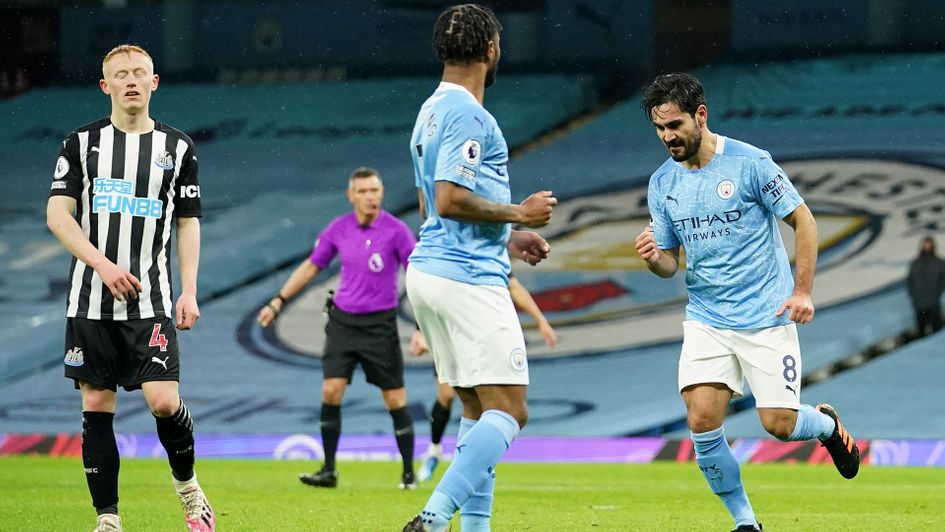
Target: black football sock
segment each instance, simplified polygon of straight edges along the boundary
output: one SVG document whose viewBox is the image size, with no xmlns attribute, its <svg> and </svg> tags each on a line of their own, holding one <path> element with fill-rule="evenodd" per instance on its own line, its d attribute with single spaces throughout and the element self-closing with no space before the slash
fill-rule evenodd
<svg viewBox="0 0 945 532">
<path fill-rule="evenodd" d="M 321 430 L 322 442 L 325 456 L 324 469 L 335 471 L 335 460 L 341 432 L 341 405 L 323 404 L 321 408 L 320 426 Z"/>
<path fill-rule="evenodd" d="M 166 451 L 173 475 L 176 480 L 183 482 L 191 479 L 194 475 L 193 469 L 195 460 L 193 422 L 187 406 L 181 401 L 179 409 L 172 415 L 168 417 L 155 417 L 158 437 Z"/>
<path fill-rule="evenodd" d="M 118 494 L 118 480 L 120 464 L 119 454 L 113 427 L 114 413 L 83 411 L 82 455 L 88 487 L 92 498 L 92 502 L 99 515 L 108 513 L 117 514 Z"/>
<path fill-rule="evenodd" d="M 440 444 L 450 418 L 451 410 L 449 407 L 442 405 L 439 401 L 435 401 L 431 410 L 430 420 L 431 426 L 431 442 L 434 444 Z"/>
<path fill-rule="evenodd" d="M 393 422 L 395 438 L 402 458 L 403 468 L 404 472 L 413 472 L 414 436 L 414 429 L 412 419 L 406 407 L 389 411 Z"/>
</svg>

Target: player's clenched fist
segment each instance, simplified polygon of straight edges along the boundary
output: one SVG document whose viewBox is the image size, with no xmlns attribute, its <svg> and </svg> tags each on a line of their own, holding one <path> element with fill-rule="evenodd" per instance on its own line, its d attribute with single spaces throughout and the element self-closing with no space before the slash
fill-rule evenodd
<svg viewBox="0 0 945 532">
<path fill-rule="evenodd" d="M 519 211 L 521 224 L 531 228 L 536 228 L 544 226 L 549 223 L 554 206 L 558 203 L 557 199 L 553 196 L 551 191 L 540 191 L 533 194 L 521 202 Z"/>
<path fill-rule="evenodd" d="M 636 239 L 636 250 L 642 259 L 648 262 L 655 262 L 660 258 L 659 249 L 656 243 L 652 227 L 648 225 L 644 229 Z"/>
</svg>

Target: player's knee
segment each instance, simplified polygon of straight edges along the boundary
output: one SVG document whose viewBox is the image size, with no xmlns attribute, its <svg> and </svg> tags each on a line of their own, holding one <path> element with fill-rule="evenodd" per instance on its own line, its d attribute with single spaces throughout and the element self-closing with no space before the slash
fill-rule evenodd
<svg viewBox="0 0 945 532">
<path fill-rule="evenodd" d="M 83 410 L 95 412 L 115 412 L 115 402 L 114 398 L 110 398 L 102 394 L 87 394 L 83 399 Z"/>
<path fill-rule="evenodd" d="M 690 412 L 687 417 L 687 423 L 691 432 L 698 434 L 712 431 L 718 429 L 722 424 L 722 420 L 715 417 L 696 412 Z"/>
<path fill-rule="evenodd" d="M 180 405 L 180 399 L 176 395 L 170 394 L 162 395 L 152 400 L 149 406 L 153 415 L 157 417 L 170 417 L 176 413 Z"/>
</svg>

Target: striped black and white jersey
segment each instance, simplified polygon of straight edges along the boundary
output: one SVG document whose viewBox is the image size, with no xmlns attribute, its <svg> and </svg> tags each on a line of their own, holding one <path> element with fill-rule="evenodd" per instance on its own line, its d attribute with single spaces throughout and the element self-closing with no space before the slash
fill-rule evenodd
<svg viewBox="0 0 945 532">
<path fill-rule="evenodd" d="M 77 200 L 75 217 L 87 237 L 107 258 L 139 279 L 143 288 L 139 298 L 123 302 L 116 301 L 95 270 L 74 257 L 70 273 L 66 316 L 91 319 L 128 320 L 172 316 L 172 278 L 169 263 L 172 221 L 174 217 L 200 217 L 201 208 L 197 158 L 192 140 L 183 132 L 155 121 L 154 131 L 144 134 L 131 134 L 120 131 L 106 118 L 77 129 L 65 138 L 57 162 L 49 196 L 66 195 Z"/>
</svg>

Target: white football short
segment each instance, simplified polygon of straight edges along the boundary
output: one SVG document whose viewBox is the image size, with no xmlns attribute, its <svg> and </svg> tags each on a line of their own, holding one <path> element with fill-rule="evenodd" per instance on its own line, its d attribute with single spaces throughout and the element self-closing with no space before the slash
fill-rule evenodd
<svg viewBox="0 0 945 532">
<path fill-rule="evenodd" d="M 518 316 L 506 287 L 469 284 L 426 273 L 410 266 L 406 274 L 406 289 L 416 318 L 433 356 L 439 382 L 466 388 L 482 385 L 525 385 L 529 384 L 528 367 L 524 338 Z"/>
<path fill-rule="evenodd" d="M 746 377 L 758 408 L 798 408 L 801 389 L 802 364 L 796 325 L 792 324 L 756 329 L 720 329 L 696 321 L 688 320 L 683 322 L 684 336 L 678 371 L 679 391 L 696 384 L 721 383 L 729 387 L 737 398 L 743 396 L 743 382 Z"/>
</svg>

